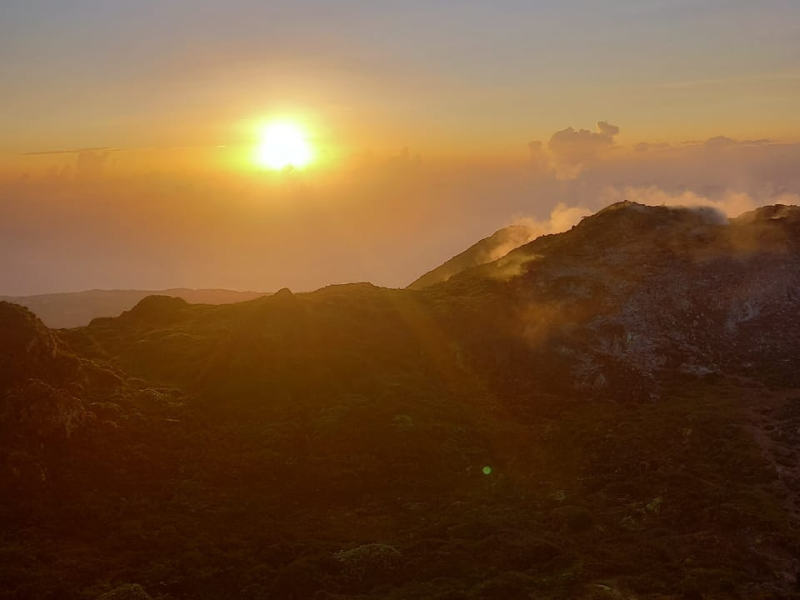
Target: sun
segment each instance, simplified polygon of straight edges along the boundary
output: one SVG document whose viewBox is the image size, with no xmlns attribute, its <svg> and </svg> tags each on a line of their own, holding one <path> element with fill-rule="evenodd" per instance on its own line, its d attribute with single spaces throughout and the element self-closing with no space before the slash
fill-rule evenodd
<svg viewBox="0 0 800 600">
<path fill-rule="evenodd" d="M 288 168 L 295 168 L 299 169 L 305 167 L 313 161 L 313 149 L 308 141 L 306 132 L 297 124 L 286 121 L 270 123 L 261 130 L 260 140 L 256 151 L 255 160 L 260 166 L 276 170 L 282 170 Z"/>
</svg>

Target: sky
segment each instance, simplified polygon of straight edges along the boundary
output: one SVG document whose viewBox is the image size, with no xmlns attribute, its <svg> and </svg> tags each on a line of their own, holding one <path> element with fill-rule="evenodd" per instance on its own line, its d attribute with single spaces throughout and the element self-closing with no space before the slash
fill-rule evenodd
<svg viewBox="0 0 800 600">
<path fill-rule="evenodd" d="M 549 229 L 558 206 L 590 211 L 625 195 L 645 201 L 711 203 L 730 213 L 798 194 L 800 122 L 800 4 L 795 0 L 558 0 L 406 0 L 297 0 L 279 3 L 262 0 L 2 0 L 0 14 L 0 294 L 23 294 L 110 287 L 228 287 L 269 291 L 285 286 L 308 290 L 335 282 L 369 280 L 382 285 L 402 286 L 495 229 L 520 220 Z M 267 173 L 251 160 L 262 124 L 277 119 L 301 124 L 317 158 L 309 168 Z"/>
</svg>

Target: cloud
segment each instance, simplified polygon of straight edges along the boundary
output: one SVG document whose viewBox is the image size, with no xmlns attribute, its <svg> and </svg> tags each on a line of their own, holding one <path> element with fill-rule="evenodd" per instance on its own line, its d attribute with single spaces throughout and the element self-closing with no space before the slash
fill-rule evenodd
<svg viewBox="0 0 800 600">
<path fill-rule="evenodd" d="M 605 121 L 601 121 L 597 123 L 597 127 L 601 135 L 611 138 L 615 136 L 620 132 L 620 128 Z"/>
<path fill-rule="evenodd" d="M 38 151 L 23 153 L 22 156 L 37 156 L 44 155 L 67 154 L 78 154 L 86 152 L 116 151 L 116 149 L 105 147 L 94 147 L 92 148 L 69 149 L 65 150 L 56 150 Z"/>
<path fill-rule="evenodd" d="M 800 204 L 800 193 L 783 193 L 757 197 L 745 192 L 737 192 L 728 190 L 716 196 L 708 196 L 692 191 L 667 191 L 656 186 L 638 187 L 619 187 L 609 186 L 600 194 L 602 204 L 608 204 L 625 200 L 653 206 L 696 207 L 704 207 L 713 209 L 728 218 L 733 218 L 767 204 Z"/>
<path fill-rule="evenodd" d="M 538 175 L 545 175 L 551 173 L 551 160 L 541 141 L 533 141 L 528 143 L 529 155 L 529 162 L 532 172 Z"/>
<path fill-rule="evenodd" d="M 734 218 L 765 204 L 800 204 L 800 194 L 792 193 L 784 193 L 772 196 L 754 197 L 747 193 L 727 191 L 716 197 L 709 197 L 693 191 L 668 191 L 655 186 L 638 187 L 624 186 L 609 186 L 598 193 L 598 203 L 601 208 L 611 204 L 625 200 L 651 206 L 664 206 L 685 208 L 696 210 L 706 222 L 716 224 L 727 224 L 729 218 Z M 548 220 L 539 220 L 529 217 L 518 218 L 514 222 L 515 227 L 502 230 L 505 235 L 493 249 L 486 262 L 502 258 L 515 249 L 541 236 L 563 232 L 578 224 L 581 220 L 595 212 L 584 205 L 571 205 L 560 201 L 551 211 Z M 509 271 L 502 271 L 502 276 L 513 276 L 521 265 L 511 260 L 508 264 Z"/>
<path fill-rule="evenodd" d="M 795 167 L 800 158 L 800 143 L 783 143 L 764 138 L 739 140 L 725 135 L 673 144 L 644 140 L 629 146 L 617 145 L 616 140 L 621 128 L 605 121 L 600 121 L 595 132 L 571 127 L 555 132 L 547 144 L 537 141 L 528 142 L 528 173 L 534 175 L 537 181 L 583 182 L 586 188 L 605 185 L 611 182 L 641 186 L 654 185 L 669 189 L 678 185 L 707 192 L 711 190 L 736 189 L 760 196 L 765 186 L 777 190 L 792 190 L 800 188 L 800 171 Z"/>
<path fill-rule="evenodd" d="M 515 239 L 510 241 L 515 242 L 520 241 L 514 247 L 498 249 L 496 253 L 498 258 L 506 254 L 512 250 L 541 236 L 566 231 L 580 222 L 583 217 L 590 215 L 594 211 L 584 206 L 570 206 L 563 202 L 559 202 L 551 211 L 548 220 L 540 220 L 530 217 L 521 217 L 514 220 L 514 225 L 524 228 L 525 236 L 519 236 Z M 500 255 L 500 250 L 506 250 Z"/>
<path fill-rule="evenodd" d="M 554 157 L 556 168 L 556 173 L 559 179 L 574 179 L 581 171 L 597 162 L 614 144 L 614 138 L 619 132 L 619 128 L 604 121 L 597 123 L 598 132 L 593 132 L 584 129 L 576 130 L 571 127 L 554 133 L 549 142 L 548 146 Z"/>
<path fill-rule="evenodd" d="M 513 226 L 502 229 L 495 234 L 497 238 L 497 244 L 489 249 L 482 263 L 491 262 L 503 257 L 513 250 L 529 242 L 542 235 L 540 227 L 529 227 L 525 222 L 516 222 Z"/>
<path fill-rule="evenodd" d="M 599 121 L 597 125 L 597 131 L 593 132 L 586 129 L 577 130 L 571 127 L 555 132 L 551 137 L 547 146 L 549 152 L 545 152 L 542 142 L 535 141 L 528 144 L 531 162 L 536 172 L 549 172 L 560 180 L 569 180 L 576 179 L 584 169 L 593 165 L 600 161 L 615 144 L 615 136 L 619 134 L 621 128 L 606 121 Z"/>
<path fill-rule="evenodd" d="M 88 180 L 102 177 L 106 163 L 111 154 L 111 150 L 81 150 L 78 154 L 75 170 L 75 177 L 79 180 Z"/>
<path fill-rule="evenodd" d="M 659 142 L 640 142 L 633 146 L 634 151 L 638 153 L 644 153 L 653 150 L 663 150 L 670 147 L 669 143 Z"/>
<path fill-rule="evenodd" d="M 56 167 L 50 167 L 46 176 L 48 180 L 55 180 L 66 181 L 73 177 L 79 181 L 88 181 L 102 177 L 107 162 L 113 152 L 119 152 L 120 148 L 100 147 L 87 148 L 37 151 L 25 153 L 21 156 L 40 156 L 61 155 L 65 154 L 76 155 L 76 160 L 74 168 L 63 168 L 56 174 Z"/>
<path fill-rule="evenodd" d="M 513 221 L 525 227 L 495 248 L 492 256 L 500 256 L 537 236 L 565 230 L 585 216 L 623 198 L 651 205 L 711 206 L 731 217 L 766 203 L 800 204 L 800 144 L 724 138 L 667 146 L 655 140 L 641 140 L 640 148 L 618 144 L 618 126 L 603 122 L 593 131 L 561 129 L 548 141 L 537 141 L 519 149 L 526 164 L 435 158 L 418 159 L 411 151 L 330 159 L 332 167 L 289 175 L 240 170 L 220 171 L 216 162 L 196 162 L 194 150 L 170 149 L 170 153 L 118 152 L 114 167 L 101 157 L 110 149 L 89 148 L 52 157 L 21 159 L 16 171 L 0 170 L 0 272 L 14 274 L 3 278 L 1 293 L 22 294 L 97 287 L 221 287 L 271 290 L 286 286 L 302 291 L 341 281 L 368 280 L 380 285 L 403 285 Z M 225 156 L 236 156 L 233 146 Z"/>
</svg>

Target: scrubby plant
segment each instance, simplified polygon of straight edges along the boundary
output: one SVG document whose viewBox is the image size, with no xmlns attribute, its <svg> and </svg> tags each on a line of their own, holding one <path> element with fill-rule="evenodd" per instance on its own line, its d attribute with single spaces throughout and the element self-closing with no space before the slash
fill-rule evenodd
<svg viewBox="0 0 800 600">
<path fill-rule="evenodd" d="M 137 584 L 124 584 L 126 585 L 119 586 L 99 597 L 97 600 L 151 600 L 151 597 L 141 585 Z"/>
</svg>

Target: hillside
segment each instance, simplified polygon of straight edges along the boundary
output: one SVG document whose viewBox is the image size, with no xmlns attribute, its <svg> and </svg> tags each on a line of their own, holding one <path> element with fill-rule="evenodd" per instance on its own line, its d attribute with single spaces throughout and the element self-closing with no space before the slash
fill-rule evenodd
<svg viewBox="0 0 800 600">
<path fill-rule="evenodd" d="M 498 259 L 531 240 L 531 232 L 528 227 L 516 225 L 504 228 L 481 240 L 466 250 L 458 254 L 441 265 L 423 275 L 406 287 L 410 289 L 422 289 L 434 284 L 446 281 L 454 275 L 467 269 L 485 264 Z"/>
<path fill-rule="evenodd" d="M 24 296 L 0 296 L 0 301 L 6 301 L 26 307 L 36 314 L 49 328 L 70 328 L 88 325 L 92 319 L 100 317 L 112 317 L 132 308 L 142 299 L 151 295 L 162 295 L 182 298 L 189 302 L 199 304 L 225 304 L 245 301 L 266 295 L 265 293 L 216 289 L 196 289 L 177 288 L 157 291 L 149 290 L 89 290 L 85 291 Z"/>
<path fill-rule="evenodd" d="M 149 296 L 116 318 L 97 318 L 87 326 L 54 333 L 24 309 L 0 303 L 3 362 L 12 366 L 0 390 L 0 427 L 16 437 L 3 436 L 0 547 L 6 566 L 0 598 L 53 597 L 93 599 L 135 583 L 135 593 L 165 598 L 242 598 L 404 600 L 798 598 L 800 455 L 800 383 L 796 350 L 800 343 L 800 207 L 767 206 L 728 222 L 714 212 L 619 203 L 585 219 L 567 233 L 537 238 L 493 262 L 473 261 L 436 285 L 401 291 L 354 283 L 296 295 L 288 290 L 233 305 L 197 305 L 166 296 Z M 35 404 L 40 384 L 62 391 L 82 411 L 67 435 L 33 437 L 25 431 L 18 406 L 39 406 L 37 414 L 61 416 L 60 403 Z"/>
</svg>

